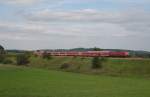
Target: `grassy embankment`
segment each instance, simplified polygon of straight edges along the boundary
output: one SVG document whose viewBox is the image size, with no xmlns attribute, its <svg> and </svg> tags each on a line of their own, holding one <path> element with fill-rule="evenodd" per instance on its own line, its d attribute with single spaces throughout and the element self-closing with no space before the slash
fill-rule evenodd
<svg viewBox="0 0 150 97">
<path fill-rule="evenodd" d="M 44 59 L 40 57 L 31 56 L 29 66 L 32 67 L 42 68 L 46 69 L 55 70 L 60 70 L 65 71 L 76 72 L 90 74 L 101 74 L 105 75 L 120 76 L 131 76 L 146 77 L 150 77 L 150 59 L 131 58 L 107 58 L 107 61 L 104 62 L 101 69 L 99 69 L 95 70 L 91 69 L 91 64 L 92 58 L 73 57 L 53 57 L 50 59 Z M 16 54 L 10 54 L 9 53 L 8 58 L 12 60 L 14 62 L 11 64 L 16 64 L 15 59 Z M 62 69 L 60 69 L 63 63 L 69 64 L 68 68 Z"/>
<path fill-rule="evenodd" d="M 74 57 L 52 57 L 52 59 L 46 60 L 48 59 L 43 59 L 40 57 L 31 57 L 31 61 L 29 65 L 32 67 L 36 67 L 49 69 L 54 70 L 60 70 L 61 65 L 65 63 L 70 64 L 68 68 L 65 69 L 65 71 L 77 72 L 81 73 L 96 74 L 101 74 L 117 76 L 137 76 L 150 77 L 150 59 L 130 59 L 112 58 L 108 58 L 107 61 L 104 62 L 101 69 L 99 69 L 95 70 L 91 69 L 91 62 L 92 58 L 88 58 Z"/>
<path fill-rule="evenodd" d="M 140 78 L 123 77 L 125 78 L 119 77 L 103 76 L 89 75 L 79 74 L 66 72 L 54 71 L 42 69 L 29 68 L 25 67 L 21 67 L 5 65 L 0 65 L 0 97 L 149 97 L 150 95 L 150 79 Z M 57 60 L 59 59 L 54 59 Z"/>
</svg>

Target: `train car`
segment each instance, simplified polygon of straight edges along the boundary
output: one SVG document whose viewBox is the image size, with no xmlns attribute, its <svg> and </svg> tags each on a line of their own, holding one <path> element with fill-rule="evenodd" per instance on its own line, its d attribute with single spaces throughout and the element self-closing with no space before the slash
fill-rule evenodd
<svg viewBox="0 0 150 97">
<path fill-rule="evenodd" d="M 91 54 L 91 56 L 95 56 L 108 57 L 110 56 L 110 51 L 89 51 L 87 52 Z"/>
<path fill-rule="evenodd" d="M 32 54 L 39 56 L 41 56 L 42 57 L 44 53 L 44 51 L 38 50 L 36 51 Z"/>
<path fill-rule="evenodd" d="M 129 56 L 129 52 L 110 52 L 110 57 L 128 57 Z"/>
<path fill-rule="evenodd" d="M 67 54 L 67 56 L 78 56 L 78 52 L 73 51 L 75 52 L 72 51 L 70 52 L 66 52 Z"/>
<path fill-rule="evenodd" d="M 35 54 L 39 56 L 44 56 L 42 55 L 47 54 L 53 56 L 74 56 L 89 57 L 128 57 L 129 55 L 129 53 L 127 52 L 121 52 L 107 51 L 85 51 L 81 52 L 73 51 L 63 51 L 59 52 L 55 51 L 37 51 L 33 54 Z"/>
</svg>

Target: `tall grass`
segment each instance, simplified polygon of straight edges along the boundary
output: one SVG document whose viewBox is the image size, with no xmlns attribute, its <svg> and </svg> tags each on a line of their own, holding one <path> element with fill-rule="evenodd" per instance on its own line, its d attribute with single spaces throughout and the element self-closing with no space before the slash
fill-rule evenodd
<svg viewBox="0 0 150 97">
<path fill-rule="evenodd" d="M 102 64 L 102 68 L 100 69 L 94 70 L 91 68 L 92 64 L 92 58 L 73 57 L 51 57 L 53 58 L 49 60 L 41 58 L 42 57 L 31 57 L 30 66 L 33 67 L 43 68 L 55 70 L 61 70 L 60 68 L 62 64 L 67 64 L 71 65 L 67 67 L 65 71 L 78 72 L 82 73 L 99 74 L 104 74 L 116 76 L 132 76 L 134 75 L 139 76 L 150 77 L 150 59 L 128 59 L 112 58 L 108 58 L 107 61 L 103 62 Z"/>
</svg>

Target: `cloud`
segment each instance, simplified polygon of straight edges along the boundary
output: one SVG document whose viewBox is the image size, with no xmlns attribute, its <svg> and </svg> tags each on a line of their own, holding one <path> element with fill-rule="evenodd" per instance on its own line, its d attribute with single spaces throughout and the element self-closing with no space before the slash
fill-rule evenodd
<svg viewBox="0 0 150 97">
<path fill-rule="evenodd" d="M 96 14 L 98 13 L 94 10 L 89 9 L 76 11 L 67 11 L 69 12 L 65 11 L 54 11 L 47 9 L 45 10 L 44 10 L 36 12 L 30 13 L 25 15 L 25 18 L 26 16 L 28 20 L 35 21 L 55 21 L 53 22 L 60 21 L 58 22 L 67 21 L 74 22 L 78 21 L 76 22 L 83 21 L 94 21 L 98 19 L 99 19 L 99 14 Z M 105 14 L 104 12 L 103 14 Z M 29 15 L 31 16 L 28 16 Z"/>
<path fill-rule="evenodd" d="M 144 5 L 150 1 L 146 0 L 89 0 L 0 0 L 0 3 L 11 4 L 13 9 L 14 10 L 10 10 L 10 16 L 5 16 L 9 14 L 1 15 L 3 16 L 0 20 L 0 41 L 6 41 L 11 47 L 24 49 L 33 48 L 35 49 L 40 48 L 64 48 L 79 47 L 81 46 L 86 47 L 90 47 L 99 46 L 103 48 L 133 48 L 139 49 L 137 48 L 144 47 L 141 49 L 150 49 L 150 47 L 147 45 L 150 38 L 150 11 L 144 11 L 144 9 L 138 6 L 133 6 L 135 7 L 132 11 L 127 4 L 135 5 L 142 4 Z M 115 7 L 114 5 L 122 5 L 127 6 L 126 9 L 128 10 L 109 10 L 112 6 L 103 10 L 97 6 L 95 6 L 95 3 L 99 3 L 101 2 L 105 4 L 111 3 Z M 72 7 L 68 9 L 67 5 L 73 5 L 79 7 Z M 81 7 L 81 5 L 87 5 L 87 6 Z M 7 7 L 10 5 L 6 5 L 3 7 Z M 26 6 L 20 7 L 20 6 L 24 5 Z M 33 6 L 27 6 L 31 4 Z M 73 47 L 72 44 L 76 44 Z M 9 12 L 3 10 L 7 13 Z"/>
<path fill-rule="evenodd" d="M 66 23 L 70 24 L 79 23 L 79 24 L 81 23 L 86 25 L 87 23 L 95 25 L 96 24 L 103 24 L 107 23 L 108 24 L 112 24 L 120 26 L 125 29 L 131 31 L 141 32 L 147 32 L 147 34 L 150 30 L 149 26 L 150 24 L 150 12 L 144 11 L 134 10 L 118 12 L 112 12 L 102 11 L 90 9 L 79 10 L 73 11 L 60 11 L 50 10 L 46 9 L 46 10 L 39 11 L 26 14 L 24 14 L 24 18 L 25 17 L 27 21 L 33 22 L 46 23 Z"/>
<path fill-rule="evenodd" d="M 1 0 L 0 2 L 8 4 L 32 4 L 40 1 L 42 0 Z"/>
<path fill-rule="evenodd" d="M 7 22 L 1 21 L 0 26 L 0 38 L 6 39 L 19 40 L 19 39 L 22 40 L 31 40 L 35 39 L 37 40 L 46 39 L 46 40 L 50 38 L 48 37 L 72 37 L 80 35 L 80 33 L 74 33 L 78 31 L 74 30 L 74 28 L 71 28 L 69 29 L 64 26 L 54 25 L 45 25 L 33 23 L 23 23 L 11 22 Z M 46 37 L 44 38 L 39 38 L 41 37 Z"/>
<path fill-rule="evenodd" d="M 9 4 L 18 6 L 23 5 L 31 5 L 43 3 L 49 3 L 51 5 L 55 3 L 61 3 L 65 0 L 0 0 L 0 3 Z"/>
<path fill-rule="evenodd" d="M 5 22 L 1 21 L 0 26 L 0 34 L 11 36 L 12 35 L 16 36 L 21 38 L 16 38 L 12 37 L 10 38 L 19 39 L 41 39 L 40 37 L 46 37 L 42 39 L 50 39 L 48 38 L 51 37 L 63 37 L 67 38 L 72 37 L 80 37 L 84 38 L 95 37 L 99 36 L 100 37 L 150 37 L 150 27 L 149 29 L 150 23 L 150 13 L 144 11 L 140 11 L 124 12 L 111 12 L 101 11 L 90 9 L 85 9 L 83 10 L 69 11 L 41 10 L 43 11 L 34 12 L 23 15 L 24 19 L 25 17 L 25 22 L 20 23 L 16 22 Z M 23 38 L 26 37 L 28 38 Z"/>
<path fill-rule="evenodd" d="M 48 21 L 55 22 L 84 22 L 88 22 L 95 23 L 100 22 L 117 23 L 125 23 L 130 22 L 134 23 L 137 22 L 139 23 L 144 22 L 148 22 L 150 21 L 146 21 L 150 19 L 150 13 L 145 11 L 141 11 L 135 10 L 119 12 L 100 11 L 91 9 L 78 10 L 74 11 L 58 11 L 46 9 L 47 10 L 45 10 L 24 14 L 24 17 L 30 21 L 37 21 L 50 22 Z"/>
</svg>

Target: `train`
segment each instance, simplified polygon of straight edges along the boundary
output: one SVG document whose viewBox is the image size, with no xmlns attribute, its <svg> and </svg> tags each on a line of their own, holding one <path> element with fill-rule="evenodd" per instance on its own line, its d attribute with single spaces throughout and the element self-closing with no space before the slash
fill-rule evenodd
<svg viewBox="0 0 150 97">
<path fill-rule="evenodd" d="M 35 55 L 40 56 L 48 55 L 55 56 L 73 56 L 76 57 L 74 56 L 87 57 L 129 57 L 129 52 L 123 51 L 48 51 L 38 50 L 34 52 Z"/>
</svg>

